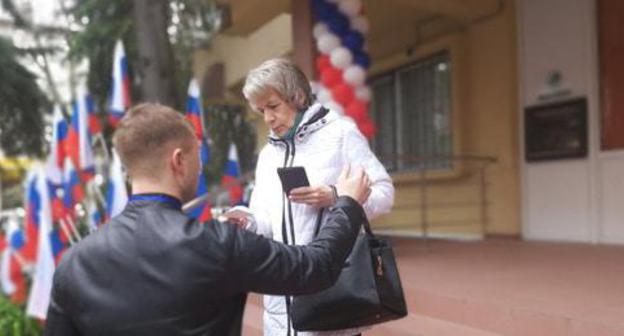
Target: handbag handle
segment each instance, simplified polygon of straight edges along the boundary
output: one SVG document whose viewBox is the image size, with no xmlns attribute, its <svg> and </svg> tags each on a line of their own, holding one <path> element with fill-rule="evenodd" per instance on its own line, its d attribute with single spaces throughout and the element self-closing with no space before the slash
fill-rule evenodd
<svg viewBox="0 0 624 336">
<path fill-rule="evenodd" d="M 320 230 L 321 225 L 325 208 L 321 208 L 318 213 L 317 218 L 316 224 L 314 232 L 314 236 L 315 238 L 318 234 Z M 370 237 L 373 238 L 375 237 L 372 231 L 370 224 L 365 214 L 364 219 L 362 226 L 366 234 Z"/>
</svg>

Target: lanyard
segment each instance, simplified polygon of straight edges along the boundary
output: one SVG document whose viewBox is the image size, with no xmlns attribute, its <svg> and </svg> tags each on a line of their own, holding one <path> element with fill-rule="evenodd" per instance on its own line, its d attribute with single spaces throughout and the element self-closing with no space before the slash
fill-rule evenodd
<svg viewBox="0 0 624 336">
<path fill-rule="evenodd" d="M 130 202 L 135 201 L 153 201 L 165 203 L 171 205 L 177 209 L 181 209 L 182 205 L 180 201 L 176 198 L 168 195 L 162 194 L 138 194 L 130 196 Z"/>
</svg>

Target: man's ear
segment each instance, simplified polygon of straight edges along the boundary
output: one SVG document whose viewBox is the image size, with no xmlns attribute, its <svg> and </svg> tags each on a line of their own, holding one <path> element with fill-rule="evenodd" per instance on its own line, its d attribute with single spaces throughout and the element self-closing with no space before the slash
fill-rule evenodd
<svg viewBox="0 0 624 336">
<path fill-rule="evenodd" d="M 171 161 L 170 163 L 174 172 L 178 172 L 182 170 L 183 162 L 183 157 L 181 148 L 175 148 L 171 156 Z"/>
</svg>

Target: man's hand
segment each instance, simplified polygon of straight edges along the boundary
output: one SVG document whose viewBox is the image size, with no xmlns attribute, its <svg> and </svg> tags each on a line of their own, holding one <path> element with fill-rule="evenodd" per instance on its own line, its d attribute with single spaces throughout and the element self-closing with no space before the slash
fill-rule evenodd
<svg viewBox="0 0 624 336">
<path fill-rule="evenodd" d="M 246 229 L 255 232 L 256 228 L 255 220 L 252 213 L 245 207 L 240 206 L 236 206 L 225 213 L 219 216 L 217 219 L 222 222 L 226 222 L 237 226 L 242 229 Z"/>
<path fill-rule="evenodd" d="M 330 186 L 318 186 L 302 187 L 296 188 L 291 191 L 289 195 L 289 200 L 295 203 L 300 203 L 309 205 L 313 207 L 318 208 L 328 207 L 333 205 L 335 201 L 333 191 Z"/>
<path fill-rule="evenodd" d="M 365 203 L 371 192 L 371 182 L 367 174 L 360 166 L 353 169 L 348 164 L 344 166 L 338 180 L 338 182 L 336 186 L 338 195 L 341 196 L 348 196 L 356 200 L 361 206 Z"/>
</svg>

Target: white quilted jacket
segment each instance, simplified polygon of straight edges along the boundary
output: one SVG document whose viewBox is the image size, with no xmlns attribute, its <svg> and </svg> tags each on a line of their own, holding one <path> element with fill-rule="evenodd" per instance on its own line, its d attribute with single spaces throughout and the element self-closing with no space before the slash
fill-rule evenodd
<svg viewBox="0 0 624 336">
<path fill-rule="evenodd" d="M 349 163 L 353 166 L 362 166 L 372 180 L 372 193 L 363 208 L 370 220 L 390 211 L 393 204 L 394 190 L 391 179 L 383 166 L 372 152 L 366 139 L 359 131 L 354 122 L 331 111 L 321 118 L 314 117 L 321 109 L 321 105 L 315 103 L 307 110 L 292 142 L 287 142 L 270 137 L 269 142 L 260 152 L 255 174 L 255 188 L 251 197 L 250 206 L 258 226 L 258 233 L 282 242 L 282 219 L 283 199 L 280 181 L 276 169 L 285 165 L 304 166 L 311 186 L 335 184 L 344 164 Z M 286 336 L 288 324 L 284 297 L 266 295 L 264 299 L 264 336 Z M 300 245 L 306 244 L 313 239 L 318 210 L 310 206 L 291 203 L 295 238 L 295 244 Z M 354 335 L 362 330 L 348 330 L 316 333 L 298 332 L 299 336 Z M 288 240 L 292 245 L 292 238 L 289 234 Z"/>
</svg>

